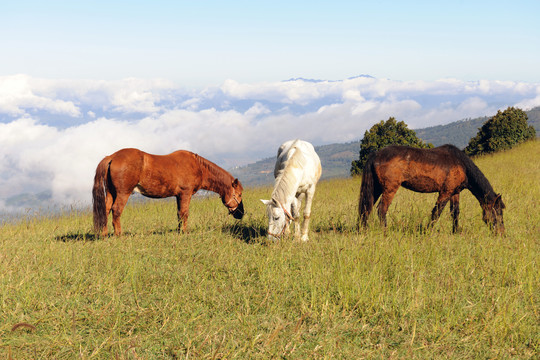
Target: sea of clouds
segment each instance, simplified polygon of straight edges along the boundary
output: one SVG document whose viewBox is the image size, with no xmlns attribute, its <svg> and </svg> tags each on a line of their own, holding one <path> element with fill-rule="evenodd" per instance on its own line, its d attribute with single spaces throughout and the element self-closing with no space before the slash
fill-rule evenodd
<svg viewBox="0 0 540 360">
<path fill-rule="evenodd" d="M 500 109 L 515 105 L 526 110 L 540 105 L 540 84 L 508 81 L 463 81 L 452 79 L 433 81 L 399 81 L 362 76 L 336 81 L 293 79 L 285 81 L 258 83 L 242 83 L 232 80 L 204 89 L 188 89 L 166 80 L 127 79 L 115 81 L 77 80 L 59 80 L 35 78 L 26 75 L 0 76 L 0 210 L 8 211 L 5 200 L 17 194 L 49 192 L 55 204 L 86 206 L 91 202 L 91 188 L 96 165 L 104 156 L 126 147 L 135 147 L 150 153 L 165 154 L 181 148 L 196 152 L 227 169 L 272 156 L 283 141 L 299 137 L 316 145 L 357 140 L 375 123 L 393 116 L 399 121 L 404 120 L 412 129 L 444 124 L 468 118 L 493 115 Z"/>
</svg>

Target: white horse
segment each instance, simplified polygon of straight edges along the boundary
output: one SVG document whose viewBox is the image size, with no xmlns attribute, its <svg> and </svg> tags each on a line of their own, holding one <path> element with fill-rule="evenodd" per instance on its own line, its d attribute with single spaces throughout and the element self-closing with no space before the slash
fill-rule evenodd
<svg viewBox="0 0 540 360">
<path fill-rule="evenodd" d="M 316 186 L 322 171 L 319 157 L 316 153 L 312 144 L 301 140 L 290 140 L 281 145 L 278 151 L 274 173 L 275 179 L 275 186 L 270 200 L 261 200 L 267 207 L 267 213 L 269 220 L 268 239 L 276 240 L 290 233 L 289 226 L 291 221 L 295 220 L 295 237 L 301 237 L 302 241 L 308 241 L 308 231 L 312 202 Z M 298 220 L 302 203 L 305 197 L 304 219 L 301 232 Z"/>
</svg>

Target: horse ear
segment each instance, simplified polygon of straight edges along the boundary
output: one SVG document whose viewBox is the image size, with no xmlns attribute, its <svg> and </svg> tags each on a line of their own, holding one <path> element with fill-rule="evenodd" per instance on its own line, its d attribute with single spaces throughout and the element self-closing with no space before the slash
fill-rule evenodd
<svg viewBox="0 0 540 360">
<path fill-rule="evenodd" d="M 243 187 L 241 183 L 238 179 L 239 178 L 235 178 L 232 183 L 232 187 L 235 189 L 239 191 L 243 191 Z"/>
<path fill-rule="evenodd" d="M 265 205 L 270 205 L 272 204 L 272 200 L 265 200 L 261 199 L 261 202 Z"/>
<path fill-rule="evenodd" d="M 505 207 L 505 206 L 502 200 L 502 194 L 497 194 L 497 196 L 495 200 L 494 205 L 496 205 L 502 209 L 506 208 Z"/>
</svg>

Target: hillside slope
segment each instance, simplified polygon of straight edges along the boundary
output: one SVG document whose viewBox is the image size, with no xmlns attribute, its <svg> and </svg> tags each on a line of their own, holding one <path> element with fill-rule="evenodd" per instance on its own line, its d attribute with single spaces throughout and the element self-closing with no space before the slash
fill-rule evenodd
<svg viewBox="0 0 540 360">
<path fill-rule="evenodd" d="M 427 142 L 437 146 L 445 144 L 452 144 L 462 149 L 468 144 L 469 140 L 477 134 L 478 130 L 490 117 L 482 117 L 478 118 L 459 121 L 444 125 L 419 129 L 415 130 L 418 137 Z M 352 160 L 358 160 L 360 148 L 360 140 L 358 141 L 341 144 L 332 144 L 315 147 L 316 152 L 320 155 L 323 172 L 321 178 L 326 179 L 340 177 L 348 177 Z M 275 157 L 269 157 L 248 165 L 231 170 L 232 174 L 240 179 L 244 186 L 254 186 L 272 184 L 274 180 L 273 174 L 273 170 L 275 162 Z M 540 106 L 527 112 L 529 124 L 535 127 L 538 136 L 540 136 Z"/>
<path fill-rule="evenodd" d="M 454 235 L 448 208 L 431 230 L 426 229 L 437 194 L 420 194 L 400 188 L 388 213 L 388 227 L 383 229 L 373 213 L 367 230 L 356 231 L 359 178 L 335 179 L 321 182 L 314 199 L 309 242 L 299 242 L 287 237 L 275 243 L 266 241 L 268 218 L 260 199 L 269 196 L 271 187 L 246 189 L 243 195 L 247 215 L 240 221 L 231 218 L 218 196 L 205 197 L 191 202 L 189 232 L 178 235 L 175 200 L 129 203 L 121 217 L 125 232 L 121 237 L 94 238 L 90 211 L 70 211 L 63 215 L 29 219 L 0 226 L 0 359 L 407 359 L 537 359 L 540 349 L 538 312 L 540 301 L 540 257 L 539 234 L 540 162 L 540 141 L 535 141 L 495 154 L 474 159 L 496 191 L 502 193 L 506 208 L 504 214 L 506 236 L 495 236 L 482 221 L 481 209 L 473 195 L 464 190 L 460 203 L 462 231 Z"/>
</svg>

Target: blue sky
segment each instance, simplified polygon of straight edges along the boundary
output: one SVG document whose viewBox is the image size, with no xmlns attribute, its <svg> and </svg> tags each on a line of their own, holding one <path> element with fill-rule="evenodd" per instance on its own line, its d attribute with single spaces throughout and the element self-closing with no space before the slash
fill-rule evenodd
<svg viewBox="0 0 540 360">
<path fill-rule="evenodd" d="M 19 1 L 1 4 L 0 16 L 0 43 L 3 55 L 0 59 L 0 75 L 25 74 L 37 77 L 117 80 L 128 77 L 147 78 L 165 78 L 185 87 L 202 87 L 219 84 L 228 78 L 246 82 L 277 81 L 297 77 L 338 80 L 361 74 L 397 80 L 433 80 L 450 77 L 465 80 L 510 80 L 540 82 L 540 26 L 537 19 L 540 9 L 540 1 L 258 1 L 95 1 L 88 2 L 66 1 Z"/>
</svg>

